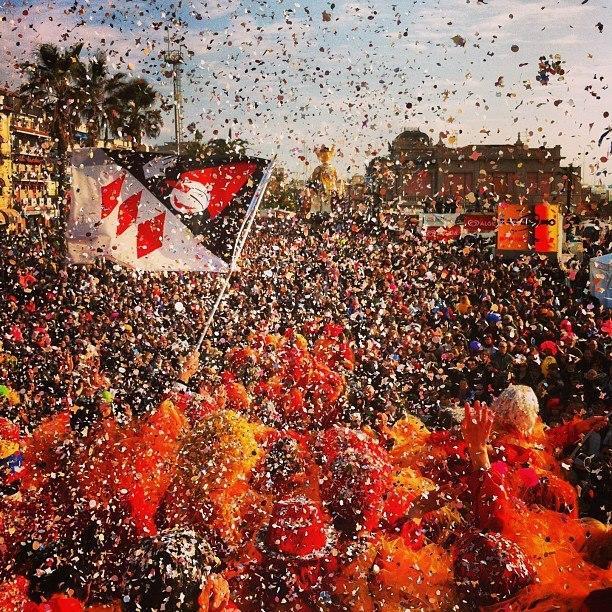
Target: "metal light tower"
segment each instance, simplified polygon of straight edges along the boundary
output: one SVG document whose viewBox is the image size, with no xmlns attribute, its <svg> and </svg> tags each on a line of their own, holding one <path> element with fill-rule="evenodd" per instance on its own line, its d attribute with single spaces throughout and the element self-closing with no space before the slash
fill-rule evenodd
<svg viewBox="0 0 612 612">
<path fill-rule="evenodd" d="M 182 94 L 181 77 L 183 60 L 183 56 L 180 49 L 173 49 L 170 33 L 168 29 L 168 48 L 164 55 L 165 62 L 171 66 L 171 74 L 173 81 L 174 115 L 175 131 L 175 138 L 177 154 L 180 154 L 181 150 L 182 120 Z"/>
</svg>

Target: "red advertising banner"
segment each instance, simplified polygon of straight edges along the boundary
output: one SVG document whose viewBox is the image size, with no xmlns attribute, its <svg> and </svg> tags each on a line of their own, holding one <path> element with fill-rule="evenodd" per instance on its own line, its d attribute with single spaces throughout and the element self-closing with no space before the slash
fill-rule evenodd
<svg viewBox="0 0 612 612">
<path fill-rule="evenodd" d="M 461 216 L 463 221 L 463 226 L 467 234 L 481 233 L 479 234 L 495 233 L 497 226 L 497 218 L 494 214 L 474 213 L 466 213 Z"/>
<path fill-rule="evenodd" d="M 558 205 L 545 202 L 535 205 L 534 210 L 536 223 L 534 230 L 535 250 L 539 253 L 557 253 L 559 244 L 559 234 L 560 230 L 559 223 L 559 209 Z"/>
<path fill-rule="evenodd" d="M 439 214 L 435 213 L 423 213 L 418 216 L 427 240 L 439 242 L 455 240 L 464 235 L 474 235 L 493 236 L 497 231 L 497 249 L 503 251 L 529 252 L 531 244 L 535 246 L 536 252 L 551 254 L 558 252 L 560 234 L 559 209 L 558 205 L 545 202 L 538 204 L 532 209 L 528 206 L 504 202 L 498 205 L 498 216 L 488 213 Z"/>
<path fill-rule="evenodd" d="M 454 240 L 465 234 L 490 236 L 494 235 L 497 224 L 496 216 L 492 214 L 481 213 L 451 214 L 444 214 L 426 213 L 420 215 L 421 224 L 426 231 L 425 235 L 428 240 L 435 241 L 445 241 Z"/>
<path fill-rule="evenodd" d="M 461 236 L 462 228 L 459 224 L 446 227 L 437 227 L 433 226 L 427 227 L 425 236 L 427 240 L 435 242 L 445 242 L 455 240 Z"/>
<path fill-rule="evenodd" d="M 499 222 L 497 242 L 497 249 L 501 251 L 514 251 L 525 252 L 529 250 L 529 240 L 531 231 L 529 226 L 530 212 L 528 207 L 526 206 L 503 202 L 498 205 L 498 212 Z"/>
</svg>

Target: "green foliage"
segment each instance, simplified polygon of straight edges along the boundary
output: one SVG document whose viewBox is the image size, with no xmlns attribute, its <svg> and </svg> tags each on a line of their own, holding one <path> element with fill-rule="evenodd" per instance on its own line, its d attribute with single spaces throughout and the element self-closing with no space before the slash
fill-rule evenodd
<svg viewBox="0 0 612 612">
<path fill-rule="evenodd" d="M 118 117 L 120 127 L 117 127 L 117 134 L 132 138 L 138 145 L 142 144 L 143 136 L 154 138 L 160 135 L 162 123 L 161 110 L 155 108 L 158 99 L 158 95 L 154 88 L 143 78 L 133 78 L 119 87 L 115 94 L 121 110 Z"/>
<path fill-rule="evenodd" d="M 82 122 L 86 125 L 88 133 L 88 144 L 93 145 L 99 140 L 117 136 L 131 139 L 140 146 L 144 137 L 157 137 L 161 131 L 162 121 L 161 111 L 156 108 L 159 96 L 152 86 L 143 78 L 129 78 L 123 73 L 110 74 L 105 54 L 101 52 L 86 60 L 81 59 L 82 43 L 62 51 L 57 45 L 47 43 L 39 47 L 33 61 L 21 65 L 27 80 L 19 90 L 27 101 L 42 108 L 49 120 L 50 132 L 55 141 L 60 158 L 74 143 L 75 135 Z"/>
<path fill-rule="evenodd" d="M 64 50 L 52 44 L 43 44 L 38 49 L 34 62 L 28 62 L 21 65 L 28 81 L 19 90 L 31 104 L 41 107 L 49 120 L 50 132 L 55 141 L 60 154 L 65 153 L 74 141 L 74 135 L 81 118 L 80 100 L 82 95 L 78 85 L 84 76 L 85 68 L 80 57 L 83 45 L 79 44 Z"/>
<path fill-rule="evenodd" d="M 274 169 L 262 203 L 262 208 L 267 209 L 279 209 L 297 212 L 300 210 L 300 186 L 294 181 L 290 179 L 285 169 L 281 166 L 274 167 Z"/>
<path fill-rule="evenodd" d="M 229 140 L 223 139 L 214 139 L 209 141 L 203 146 L 201 159 L 225 158 L 240 157 L 245 156 L 249 145 L 244 139 L 233 139 Z"/>
</svg>

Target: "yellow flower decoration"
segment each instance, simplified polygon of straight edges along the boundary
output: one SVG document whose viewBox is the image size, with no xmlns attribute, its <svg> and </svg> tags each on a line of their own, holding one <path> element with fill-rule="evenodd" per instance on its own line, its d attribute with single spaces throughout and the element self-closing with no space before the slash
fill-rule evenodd
<svg viewBox="0 0 612 612">
<path fill-rule="evenodd" d="M 252 423 L 236 412 L 228 410 L 214 412 L 198 423 L 186 439 L 180 453 L 177 478 L 181 486 L 197 491 L 203 496 L 209 496 L 214 492 L 218 493 L 232 487 L 240 481 L 245 481 L 256 464 L 262 452 L 257 441 L 258 426 Z"/>
</svg>

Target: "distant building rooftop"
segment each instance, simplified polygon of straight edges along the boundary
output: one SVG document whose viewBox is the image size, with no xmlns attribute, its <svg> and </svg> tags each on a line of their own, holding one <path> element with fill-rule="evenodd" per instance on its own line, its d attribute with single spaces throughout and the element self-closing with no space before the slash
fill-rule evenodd
<svg viewBox="0 0 612 612">
<path fill-rule="evenodd" d="M 431 138 L 419 129 L 414 129 L 410 128 L 405 130 L 395 138 L 391 144 L 391 151 L 400 151 L 423 147 L 430 147 L 432 144 Z"/>
</svg>

